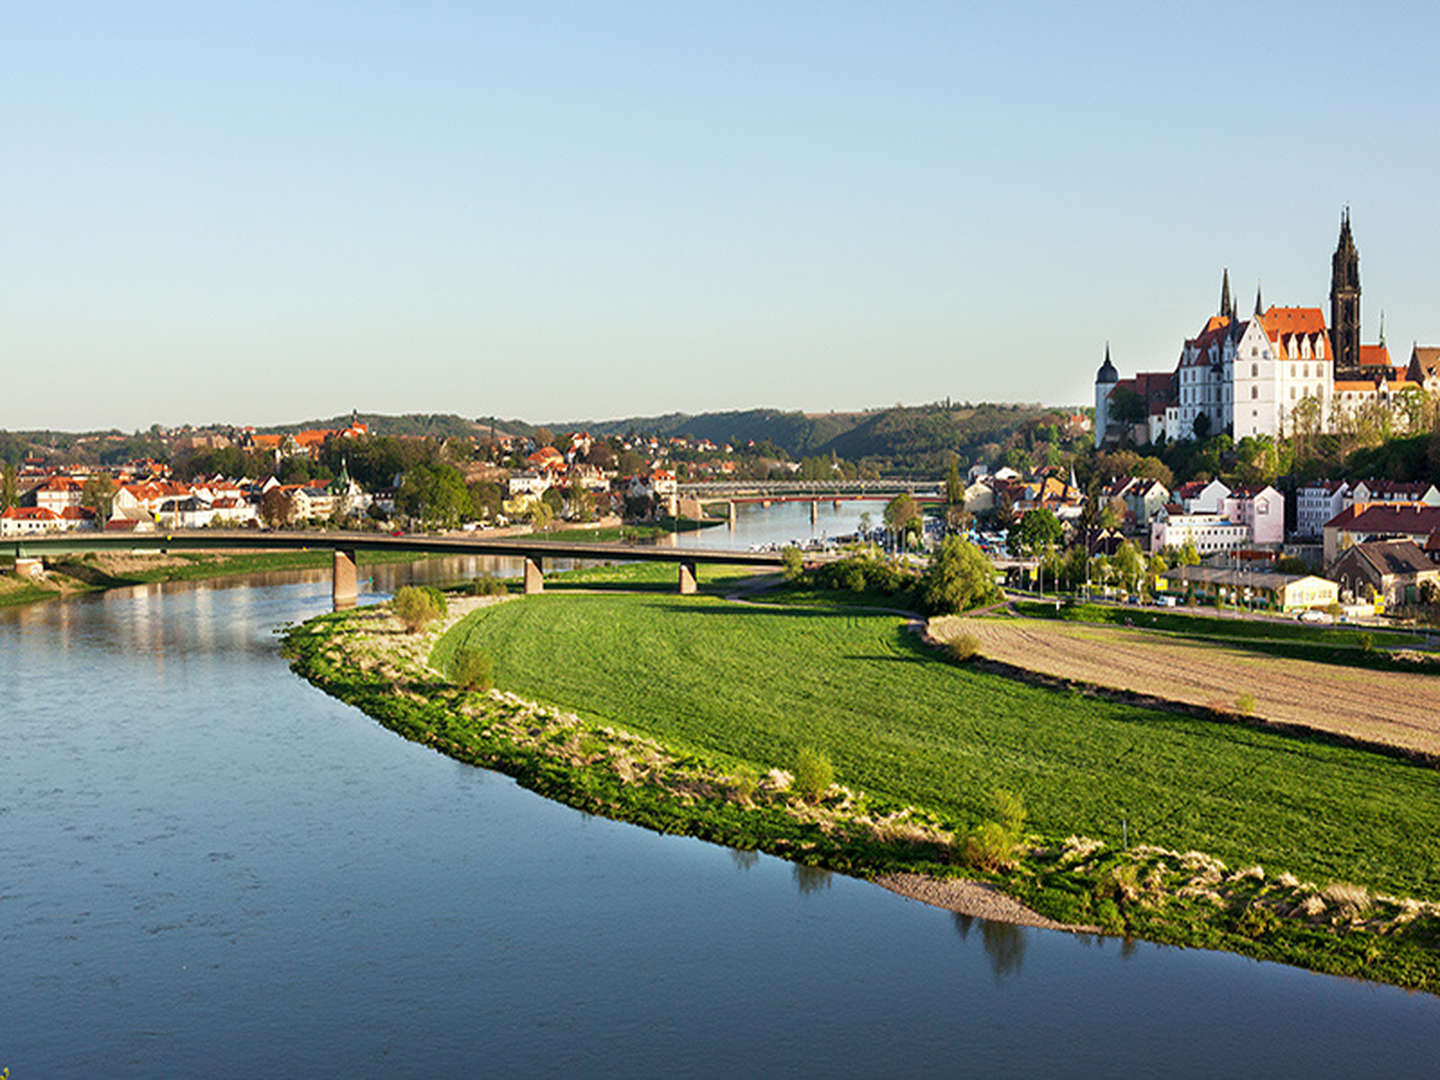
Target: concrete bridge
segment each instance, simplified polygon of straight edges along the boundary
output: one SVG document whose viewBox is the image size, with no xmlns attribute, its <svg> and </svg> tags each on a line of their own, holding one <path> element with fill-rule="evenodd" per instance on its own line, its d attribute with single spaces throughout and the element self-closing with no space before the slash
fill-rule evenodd
<svg viewBox="0 0 1440 1080">
<path fill-rule="evenodd" d="M 491 539 L 449 536 L 403 535 L 332 531 L 203 530 L 162 533 L 111 533 L 79 531 L 5 539 L 0 550 L 12 550 L 18 561 L 46 554 L 116 551 L 243 550 L 327 550 L 333 553 L 332 597 L 337 608 L 353 607 L 357 600 L 356 556 L 359 551 L 385 551 L 424 554 L 512 557 L 524 560 L 524 591 L 529 594 L 542 592 L 544 559 L 668 562 L 678 565 L 678 589 L 683 595 L 696 592 L 696 567 L 703 563 L 777 568 L 783 564 L 782 553 L 653 547 L 621 543 L 548 540 L 525 536 Z"/>
<path fill-rule="evenodd" d="M 727 498 L 739 495 L 802 495 L 824 497 L 843 494 L 873 498 L 892 497 L 902 492 L 936 494 L 943 492 L 943 483 L 935 481 L 879 480 L 793 480 L 688 482 L 677 485 L 679 495 L 712 498 Z"/>
</svg>

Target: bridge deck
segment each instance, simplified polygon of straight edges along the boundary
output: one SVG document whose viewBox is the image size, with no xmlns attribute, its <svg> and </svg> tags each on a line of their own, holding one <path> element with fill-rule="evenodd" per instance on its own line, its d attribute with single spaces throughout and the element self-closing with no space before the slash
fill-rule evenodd
<svg viewBox="0 0 1440 1080">
<path fill-rule="evenodd" d="M 356 532 L 314 532 L 204 529 L 163 533 L 131 533 L 77 532 L 6 538 L 2 545 L 18 556 L 116 550 L 271 550 L 396 551 L 422 554 L 473 555 L 530 558 L 557 558 L 702 564 L 778 566 L 783 562 L 781 553 L 692 548 L 676 548 L 608 542 L 579 542 L 521 536 L 496 539 L 444 536 L 407 535 L 397 536 Z"/>
</svg>

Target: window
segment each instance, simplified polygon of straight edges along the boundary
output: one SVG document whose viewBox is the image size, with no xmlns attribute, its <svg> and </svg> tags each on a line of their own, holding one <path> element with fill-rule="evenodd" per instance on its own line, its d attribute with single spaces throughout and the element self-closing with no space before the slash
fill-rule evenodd
<svg viewBox="0 0 1440 1080">
<path fill-rule="evenodd" d="M 1258 377 L 1258 364 L 1252 362 L 1251 369 L 1251 377 Z"/>
<path fill-rule="evenodd" d="M 1290 399 L 1293 401 L 1296 397 L 1296 389 L 1293 385 L 1290 388 Z"/>
<path fill-rule="evenodd" d="M 1258 399 L 1258 387 L 1252 386 L 1251 391 L 1251 395 L 1252 399 Z"/>
<path fill-rule="evenodd" d="M 1290 366 L 1289 374 L 1292 379 L 1296 376 L 1296 365 L 1292 362 Z"/>
<path fill-rule="evenodd" d="M 1303 377 L 1308 378 L 1310 373 L 1308 364 L 1304 364 L 1302 367 L 1302 373 Z"/>
</svg>

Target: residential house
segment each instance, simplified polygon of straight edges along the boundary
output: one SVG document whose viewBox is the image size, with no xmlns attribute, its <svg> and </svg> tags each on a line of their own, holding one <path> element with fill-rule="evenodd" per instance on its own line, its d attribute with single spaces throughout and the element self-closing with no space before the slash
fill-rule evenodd
<svg viewBox="0 0 1440 1080">
<path fill-rule="evenodd" d="M 1245 524 L 1250 530 L 1249 544 L 1257 546 L 1282 544 L 1284 539 L 1284 496 L 1270 485 L 1241 485 L 1225 497 L 1222 515 L 1229 520 Z"/>
<path fill-rule="evenodd" d="M 1344 552 L 1328 575 L 1338 584 L 1342 598 L 1360 601 L 1374 596 L 1388 606 L 1420 602 L 1425 584 L 1430 582 L 1440 588 L 1440 568 L 1429 559 L 1421 548 L 1412 539 L 1392 539 L 1356 543 Z"/>
<path fill-rule="evenodd" d="M 1173 492 L 1173 501 L 1178 502 L 1186 514 L 1204 512 L 1223 513 L 1226 499 L 1230 494 L 1230 488 L 1219 479 L 1207 481 L 1191 481 L 1181 485 Z"/>
<path fill-rule="evenodd" d="M 1352 545 L 1378 539 L 1406 538 L 1423 547 L 1440 525 L 1440 508 L 1417 504 L 1393 505 L 1357 504 L 1343 510 L 1324 526 L 1323 556 L 1325 567 L 1333 566 L 1343 552 Z"/>
<path fill-rule="evenodd" d="M 1297 489 L 1295 536 L 1302 539 L 1318 539 L 1322 537 L 1325 523 L 1335 517 L 1345 506 L 1344 500 L 1352 493 L 1347 481 L 1314 480 Z"/>
</svg>

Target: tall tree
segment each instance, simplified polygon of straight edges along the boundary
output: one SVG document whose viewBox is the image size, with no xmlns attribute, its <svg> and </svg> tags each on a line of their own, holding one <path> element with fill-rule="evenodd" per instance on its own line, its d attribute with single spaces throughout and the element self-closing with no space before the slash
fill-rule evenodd
<svg viewBox="0 0 1440 1080">
<path fill-rule="evenodd" d="M 18 504 L 18 481 L 15 467 L 7 463 L 0 472 L 0 512 Z"/>
<path fill-rule="evenodd" d="M 964 486 L 961 480 L 957 462 L 952 460 L 946 480 L 946 499 L 949 506 L 964 505 Z"/>
<path fill-rule="evenodd" d="M 94 508 L 101 523 L 108 520 L 112 512 L 114 499 L 118 489 L 116 482 L 109 474 L 97 473 L 87 479 L 82 489 L 82 505 Z"/>
</svg>

